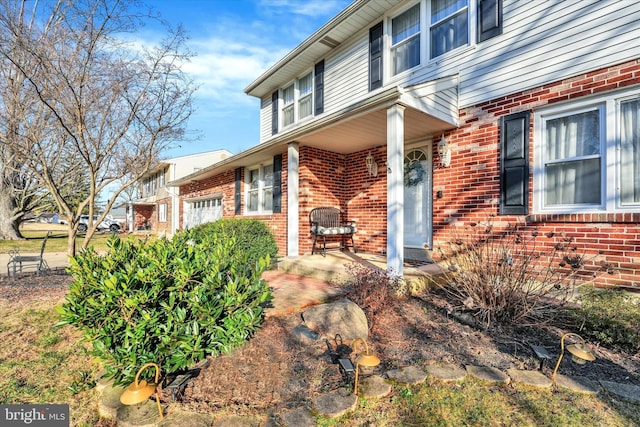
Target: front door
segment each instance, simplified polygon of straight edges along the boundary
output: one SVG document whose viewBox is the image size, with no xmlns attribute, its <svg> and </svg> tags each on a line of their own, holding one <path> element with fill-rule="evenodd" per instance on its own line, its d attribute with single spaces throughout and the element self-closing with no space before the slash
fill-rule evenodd
<svg viewBox="0 0 640 427">
<path fill-rule="evenodd" d="M 423 248 L 426 244 L 429 248 L 431 245 L 431 200 L 430 196 L 431 192 L 431 163 L 426 150 L 420 149 L 413 149 L 407 152 L 404 162 L 404 246 L 407 248 Z"/>
</svg>

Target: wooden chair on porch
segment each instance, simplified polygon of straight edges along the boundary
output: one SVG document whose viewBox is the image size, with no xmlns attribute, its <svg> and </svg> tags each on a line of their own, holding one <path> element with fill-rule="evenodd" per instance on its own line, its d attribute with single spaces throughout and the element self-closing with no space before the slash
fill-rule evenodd
<svg viewBox="0 0 640 427">
<path fill-rule="evenodd" d="M 9 261 L 7 264 L 7 274 L 10 278 L 13 271 L 13 276 L 16 277 L 17 273 L 22 273 L 24 267 L 31 266 L 35 267 L 35 273 L 40 274 L 49 270 L 49 268 L 43 256 L 47 241 L 51 233 L 49 230 L 45 236 L 42 242 L 39 255 L 21 255 L 19 249 L 13 249 L 9 251 Z"/>
<path fill-rule="evenodd" d="M 336 236 L 340 236 L 340 249 L 342 250 L 349 247 L 353 248 L 354 252 L 357 252 L 354 242 L 353 235 L 357 231 L 354 220 L 344 220 L 342 211 L 336 208 L 330 207 L 319 207 L 311 210 L 309 217 L 313 238 L 312 255 L 316 250 L 316 244 L 318 237 L 322 237 L 322 254 L 326 257 L 326 241 L 327 237 Z M 352 242 L 349 246 L 347 243 L 347 237 Z"/>
</svg>

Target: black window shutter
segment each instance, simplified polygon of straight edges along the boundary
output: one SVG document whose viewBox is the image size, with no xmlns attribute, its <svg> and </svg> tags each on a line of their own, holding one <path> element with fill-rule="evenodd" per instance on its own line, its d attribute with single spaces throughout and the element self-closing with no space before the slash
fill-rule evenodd
<svg viewBox="0 0 640 427">
<path fill-rule="evenodd" d="M 477 36 L 478 42 L 481 42 L 496 36 L 502 34 L 503 19 L 502 4 L 502 0 L 479 0 L 477 11 Z"/>
<path fill-rule="evenodd" d="M 383 22 L 379 23 L 370 29 L 369 40 L 369 91 L 382 87 L 383 79 Z"/>
<path fill-rule="evenodd" d="M 272 135 L 274 135 L 278 133 L 278 102 L 279 96 L 278 91 L 275 91 L 272 95 Z"/>
<path fill-rule="evenodd" d="M 242 175 L 242 168 L 237 168 L 235 171 L 235 193 L 234 197 L 235 207 L 235 215 L 241 215 L 241 207 Z"/>
<path fill-rule="evenodd" d="M 500 133 L 500 157 L 501 161 L 500 174 L 500 214 L 509 214 L 524 215 L 528 214 L 529 170 L 529 134 L 530 116 L 529 112 L 521 112 L 502 117 Z"/>
<path fill-rule="evenodd" d="M 280 154 L 273 157 L 273 188 L 272 194 L 273 200 L 272 209 L 273 213 L 281 213 L 282 209 L 282 155 Z"/>
<path fill-rule="evenodd" d="M 315 65 L 314 75 L 315 95 L 314 105 L 315 111 L 315 115 L 323 114 L 324 108 L 324 59 Z"/>
</svg>

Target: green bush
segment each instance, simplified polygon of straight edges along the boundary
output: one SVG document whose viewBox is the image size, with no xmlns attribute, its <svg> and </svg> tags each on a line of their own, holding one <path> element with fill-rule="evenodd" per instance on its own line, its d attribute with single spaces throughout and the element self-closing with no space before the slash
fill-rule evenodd
<svg viewBox="0 0 640 427">
<path fill-rule="evenodd" d="M 256 219 L 244 219 L 226 218 L 210 223 L 202 224 L 193 228 L 193 232 L 207 234 L 216 233 L 227 238 L 231 238 L 235 239 L 234 251 L 238 251 L 247 255 L 248 262 L 253 263 L 262 258 L 269 256 L 272 260 L 276 260 L 278 249 L 274 237 L 265 223 Z"/>
<path fill-rule="evenodd" d="M 591 289 L 579 297 L 580 307 L 572 310 L 572 316 L 576 321 L 581 335 L 594 339 L 609 347 L 633 353 L 640 351 L 640 299 L 621 290 L 609 289 L 605 290 Z"/>
<path fill-rule="evenodd" d="M 91 249 L 79 254 L 71 260 L 70 272 L 74 279 L 65 302 L 60 309 L 62 320 L 59 324 L 72 324 L 82 329 L 86 340 L 92 344 L 92 354 L 103 360 L 108 375 L 118 383 L 132 382 L 139 367 L 151 361 L 159 365 L 164 376 L 186 369 L 209 355 L 215 355 L 229 351 L 248 339 L 261 323 L 264 313 L 264 304 L 272 298 L 267 284 L 259 277 L 269 264 L 269 255 L 251 263 L 247 256 L 237 249 L 236 240 L 223 233 L 211 232 L 205 228 L 178 233 L 171 240 L 163 238 L 150 242 L 112 237 L 108 243 L 109 252 L 102 256 Z"/>
</svg>

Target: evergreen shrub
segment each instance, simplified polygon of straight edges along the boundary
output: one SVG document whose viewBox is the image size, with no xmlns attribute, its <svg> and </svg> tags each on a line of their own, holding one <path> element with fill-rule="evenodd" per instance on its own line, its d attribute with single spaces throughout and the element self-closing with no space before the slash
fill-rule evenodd
<svg viewBox="0 0 640 427">
<path fill-rule="evenodd" d="M 187 369 L 207 356 L 228 352 L 248 339 L 263 321 L 265 303 L 272 298 L 268 285 L 260 276 L 270 263 L 269 255 L 250 261 L 247 254 L 238 249 L 237 242 L 247 238 L 239 232 L 233 237 L 206 226 L 178 233 L 171 239 L 162 238 L 148 242 L 133 239 L 123 240 L 114 235 L 108 242 L 108 252 L 102 256 L 91 249 L 82 252 L 72 259 L 69 271 L 74 279 L 65 302 L 60 309 L 62 320 L 59 324 L 72 324 L 81 329 L 87 342 L 91 344 L 90 352 L 104 362 L 107 375 L 119 383 L 132 382 L 138 369 L 146 363 L 153 362 L 159 364 L 163 377 Z"/>
</svg>

